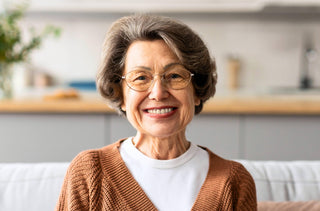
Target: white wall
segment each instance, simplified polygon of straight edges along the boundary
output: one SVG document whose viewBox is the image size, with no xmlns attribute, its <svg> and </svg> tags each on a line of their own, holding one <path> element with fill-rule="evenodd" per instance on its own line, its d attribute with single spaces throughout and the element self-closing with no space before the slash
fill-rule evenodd
<svg viewBox="0 0 320 211">
<path fill-rule="evenodd" d="M 216 57 L 219 77 L 218 89 L 222 91 L 226 89 L 227 85 L 226 59 L 228 54 L 233 53 L 238 54 L 242 62 L 240 81 L 241 87 L 248 90 L 262 90 L 274 87 L 285 86 L 298 86 L 302 50 L 303 36 L 307 31 L 313 33 L 315 47 L 320 50 L 320 14 L 271 14 L 267 13 L 247 14 L 166 14 L 180 19 L 197 31 L 207 44 L 212 54 Z M 31 13 L 25 19 L 24 26 L 35 26 L 41 28 L 46 22 L 62 27 L 62 36 L 56 40 L 51 38 L 46 41 L 41 49 L 33 54 L 33 63 L 45 69 L 61 82 L 72 80 L 94 79 L 98 67 L 101 47 L 106 31 L 112 22 L 125 14 L 104 14 L 84 13 L 63 14 L 53 13 L 49 14 Z M 314 74 L 315 85 L 320 86 L 320 62 L 315 64 L 316 70 Z"/>
</svg>

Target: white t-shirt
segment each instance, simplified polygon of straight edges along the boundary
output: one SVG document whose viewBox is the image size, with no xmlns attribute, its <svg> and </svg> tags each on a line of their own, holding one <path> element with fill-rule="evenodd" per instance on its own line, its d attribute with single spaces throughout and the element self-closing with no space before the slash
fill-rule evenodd
<svg viewBox="0 0 320 211">
<path fill-rule="evenodd" d="M 124 141 L 120 146 L 120 153 L 126 165 L 135 179 L 155 206 L 156 206 L 159 211 L 190 211 L 196 199 L 200 189 L 206 178 L 209 167 L 209 156 L 207 152 L 201 148 L 191 143 L 189 149 L 183 154 L 175 159 L 165 160 L 159 160 L 148 157 L 142 153 L 132 144 L 132 137 Z"/>
</svg>

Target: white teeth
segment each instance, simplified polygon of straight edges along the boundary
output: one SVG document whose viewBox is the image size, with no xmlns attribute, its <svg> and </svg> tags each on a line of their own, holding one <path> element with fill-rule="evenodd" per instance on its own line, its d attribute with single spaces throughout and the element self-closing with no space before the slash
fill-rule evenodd
<svg viewBox="0 0 320 211">
<path fill-rule="evenodd" d="M 173 109 L 174 108 L 164 108 L 162 109 L 153 109 L 147 110 L 148 113 L 159 114 L 163 114 L 171 112 Z"/>
</svg>

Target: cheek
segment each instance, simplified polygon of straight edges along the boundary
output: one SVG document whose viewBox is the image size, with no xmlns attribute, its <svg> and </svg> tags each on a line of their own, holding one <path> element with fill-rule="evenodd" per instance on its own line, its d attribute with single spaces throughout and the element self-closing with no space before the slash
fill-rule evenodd
<svg viewBox="0 0 320 211">
<path fill-rule="evenodd" d="M 122 106 L 127 112 L 127 116 L 129 113 L 133 113 L 139 111 L 139 106 L 141 103 L 143 99 L 143 97 L 141 93 L 133 91 L 133 90 L 124 88 L 126 89 L 123 89 L 123 102 Z"/>
<path fill-rule="evenodd" d="M 195 106 L 200 104 L 200 100 L 199 99 L 195 94 L 195 92 L 192 86 L 190 86 L 188 92 L 187 96 L 188 100 L 188 103 L 190 107 L 189 109 L 194 112 L 195 108 Z M 190 94 L 191 93 L 193 94 Z"/>
<path fill-rule="evenodd" d="M 188 109 L 188 114 L 190 117 L 191 119 L 193 117 L 195 110 L 195 105 L 194 100 L 192 97 L 189 102 Z"/>
<path fill-rule="evenodd" d="M 188 95 L 190 94 L 186 93 L 183 103 L 184 104 L 183 109 L 184 107 L 183 112 L 184 113 L 182 117 L 182 118 L 186 118 L 186 121 L 190 121 L 190 119 L 192 119 L 194 115 L 195 107 L 196 100 L 193 95 Z M 193 91 L 191 89 L 189 93 Z"/>
<path fill-rule="evenodd" d="M 121 109 L 124 111 L 126 111 L 130 110 L 130 105 L 131 107 L 134 102 L 133 101 L 135 98 L 134 94 L 131 89 L 126 86 L 126 84 L 122 84 L 123 101 L 121 105 Z"/>
</svg>

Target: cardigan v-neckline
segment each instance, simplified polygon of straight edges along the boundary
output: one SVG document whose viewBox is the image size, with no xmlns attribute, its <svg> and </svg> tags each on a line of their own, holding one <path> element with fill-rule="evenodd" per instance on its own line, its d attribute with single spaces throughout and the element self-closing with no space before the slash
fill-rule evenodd
<svg viewBox="0 0 320 211">
<path fill-rule="evenodd" d="M 119 149 L 121 144 L 125 139 L 122 139 L 108 147 L 105 147 L 100 150 L 100 159 L 104 175 L 110 180 L 120 193 L 124 193 L 123 195 L 124 199 L 123 203 L 134 210 L 138 209 L 141 204 L 149 210 L 157 210 L 157 209 L 130 172 L 123 160 L 122 160 Z M 202 147 L 204 149 L 209 153 L 209 169 L 205 180 L 199 192 L 191 210 L 200 210 L 219 210 L 226 182 L 227 182 L 226 171 L 230 171 L 229 167 L 225 165 L 225 160 L 219 157 L 206 148 Z M 112 147 L 111 151 L 109 147 Z"/>
</svg>

